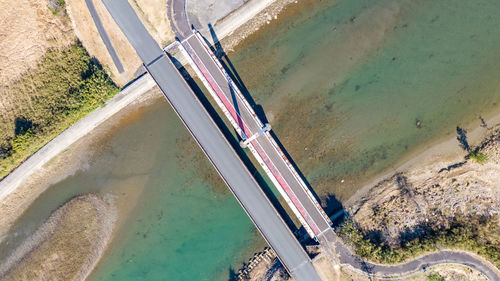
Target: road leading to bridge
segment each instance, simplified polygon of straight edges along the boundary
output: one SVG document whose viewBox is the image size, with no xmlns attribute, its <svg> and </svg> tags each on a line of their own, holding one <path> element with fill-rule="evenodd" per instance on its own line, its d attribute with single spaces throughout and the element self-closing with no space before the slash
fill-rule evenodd
<svg viewBox="0 0 500 281">
<path fill-rule="evenodd" d="M 173 31 L 191 60 L 193 68 L 197 71 L 204 84 L 223 111 L 243 140 L 247 139 L 256 134 L 264 128 L 264 124 L 259 119 L 238 88 L 205 43 L 202 37 L 191 29 L 186 10 L 186 0 L 170 0 L 167 4 L 167 11 Z M 252 153 L 311 237 L 317 240 L 324 240 L 320 236 L 334 236 L 330 220 L 321 207 L 303 180 L 277 144 L 277 142 L 269 132 L 265 133 L 249 142 L 248 146 Z"/>
<path fill-rule="evenodd" d="M 146 68 L 189 131 L 193 136 L 263 236 L 276 253 L 293 278 L 298 281 L 317 281 L 321 280 L 314 268 L 309 257 L 293 235 L 276 210 L 256 182 L 200 102 L 170 60 L 153 39 L 142 24 L 127 0 L 103 0 L 105 5 L 136 51 L 143 61 Z"/>
</svg>

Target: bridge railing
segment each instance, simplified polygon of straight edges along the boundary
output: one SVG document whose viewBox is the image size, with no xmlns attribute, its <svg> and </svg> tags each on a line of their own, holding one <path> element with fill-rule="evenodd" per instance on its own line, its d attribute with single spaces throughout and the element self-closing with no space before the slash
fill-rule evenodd
<svg viewBox="0 0 500 281">
<path fill-rule="evenodd" d="M 321 214 L 328 225 L 332 226 L 332 223 L 328 216 L 324 211 L 324 210 L 316 199 L 307 185 L 303 179 L 299 174 L 293 165 L 286 156 L 276 141 L 270 133 L 271 132 L 266 131 L 265 133 L 266 137 L 272 144 L 277 153 L 280 155 L 285 164 L 292 173 L 302 188 L 306 193 L 315 206 Z M 204 39 L 198 31 L 194 30 L 192 31 L 205 48 L 226 78 L 230 83 L 233 89 L 236 93 L 245 106 L 247 110 L 251 113 L 253 118 L 259 125 L 261 128 L 265 127 L 263 123 L 252 108 L 247 100 L 233 80 L 232 80 L 227 72 L 210 48 L 206 43 Z"/>
</svg>

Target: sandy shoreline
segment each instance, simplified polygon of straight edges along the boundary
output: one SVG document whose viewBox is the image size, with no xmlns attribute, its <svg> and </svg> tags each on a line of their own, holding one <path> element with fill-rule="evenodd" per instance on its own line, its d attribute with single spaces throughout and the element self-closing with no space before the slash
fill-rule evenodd
<svg viewBox="0 0 500 281">
<path fill-rule="evenodd" d="M 344 208 L 348 208 L 375 186 L 379 183 L 393 176 L 394 174 L 420 168 L 437 161 L 442 162 L 451 162 L 463 159 L 466 154 L 459 146 L 456 138 L 456 134 L 450 134 L 442 137 L 428 144 L 423 148 L 418 150 L 402 159 L 391 168 L 376 176 L 370 180 L 360 188 L 344 204 Z M 478 145 L 487 135 L 487 128 L 481 127 L 480 121 L 476 120 L 463 127 L 468 131 L 467 135 L 469 143 L 473 146 Z M 500 124 L 500 108 L 484 117 L 487 125 L 488 123 L 488 128 L 494 127 L 495 125 Z"/>
<path fill-rule="evenodd" d="M 16 212 L 9 213 L 10 208 L 1 211 L 0 214 L 13 216 L 7 219 L 0 217 L 0 242 L 18 216 L 41 194 L 48 188 L 51 184 L 37 185 L 33 182 L 41 181 L 51 183 L 61 180 L 86 164 L 85 161 L 80 161 L 81 156 L 77 153 L 68 153 L 64 162 L 75 162 L 73 167 L 68 168 L 65 173 L 59 174 L 55 177 L 50 172 L 33 178 L 35 174 L 54 165 L 51 161 L 79 140 L 83 142 L 90 133 L 102 134 L 106 132 L 95 132 L 95 128 L 104 123 L 117 113 L 124 114 L 128 112 L 127 106 L 134 103 L 154 99 L 159 95 L 148 95 L 155 86 L 150 76 L 143 76 L 109 101 L 105 107 L 97 109 L 58 136 L 29 158 L 16 169 L 0 182 L 0 208 L 8 207 L 7 201 L 22 202 L 21 207 L 16 206 Z M 237 44 L 256 31 L 262 26 L 277 18 L 278 14 L 289 4 L 297 2 L 293 0 L 252 0 L 238 9 L 216 24 L 215 28 L 224 47 L 231 51 Z M 344 205 L 348 206 L 361 197 L 375 185 L 382 180 L 391 176 L 396 172 L 403 171 L 424 165 L 436 159 L 444 160 L 445 159 L 462 158 L 464 154 L 459 148 L 454 135 L 444 137 L 429 144 L 424 148 L 415 152 L 401 160 L 394 168 L 375 178 L 358 190 Z M 476 144 L 484 136 L 485 130 L 479 126 L 479 122 L 477 121 L 464 128 L 472 128 L 468 135 L 472 144 Z M 31 194 L 25 198 L 21 195 L 15 194 L 16 190 L 30 180 L 34 188 L 27 191 Z M 500 124 L 500 110 L 496 110 L 487 121 L 488 125 Z M 255 6 L 247 5 L 255 2 Z M 113 236 L 108 241 L 113 241 Z"/>
</svg>

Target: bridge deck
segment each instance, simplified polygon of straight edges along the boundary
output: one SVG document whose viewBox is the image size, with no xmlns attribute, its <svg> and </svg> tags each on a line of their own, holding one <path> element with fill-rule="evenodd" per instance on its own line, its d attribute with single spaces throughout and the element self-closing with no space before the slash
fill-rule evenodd
<svg viewBox="0 0 500 281">
<path fill-rule="evenodd" d="M 162 51 L 147 32 L 127 0 L 103 0 L 105 5 L 143 61 L 146 68 L 189 131 L 198 143 L 263 236 L 276 253 L 283 264 L 295 280 L 321 280 L 313 266 L 310 259 L 252 176 L 204 108 L 170 60 Z"/>
<path fill-rule="evenodd" d="M 305 184 L 276 143 L 271 134 L 266 133 L 250 142 L 249 148 L 252 152 L 308 232 L 312 238 L 316 238 L 331 229 L 331 222 Z M 196 34 L 183 40 L 182 44 L 208 85 L 209 89 L 235 128 L 243 139 L 251 136 L 261 130 L 263 125 L 237 87 L 222 67 L 215 56 L 204 42 L 200 34 Z"/>
</svg>

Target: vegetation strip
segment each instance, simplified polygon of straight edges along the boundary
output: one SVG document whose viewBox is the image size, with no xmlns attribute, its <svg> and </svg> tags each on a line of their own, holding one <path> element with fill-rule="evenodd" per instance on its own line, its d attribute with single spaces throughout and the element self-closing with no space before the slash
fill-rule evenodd
<svg viewBox="0 0 500 281">
<path fill-rule="evenodd" d="M 442 248 L 446 248 L 470 251 L 480 255 L 486 257 L 498 267 L 500 267 L 500 244 L 485 241 L 484 232 L 488 233 L 499 227 L 495 225 L 494 218 L 488 219 L 474 217 L 467 220 L 463 217 L 458 217 L 449 228 L 431 231 L 425 236 L 416 238 L 403 243 L 397 248 L 393 248 L 383 243 L 377 243 L 364 236 L 362 232 L 353 225 L 352 221 L 347 221 L 339 230 L 339 235 L 352 246 L 356 254 L 371 261 L 378 263 L 391 264 L 402 263 L 425 253 L 436 251 Z"/>
<path fill-rule="evenodd" d="M 0 116 L 0 178 L 4 177 L 27 158 L 60 133 L 80 119 L 101 105 L 108 99 L 116 94 L 119 90 L 97 61 L 91 58 L 79 42 L 75 42 L 72 46 L 62 51 L 56 50 L 49 50 L 42 59 L 35 70 L 26 74 L 19 80 L 8 87 L 1 89 L 18 98 L 17 107 L 11 111 Z"/>
</svg>

